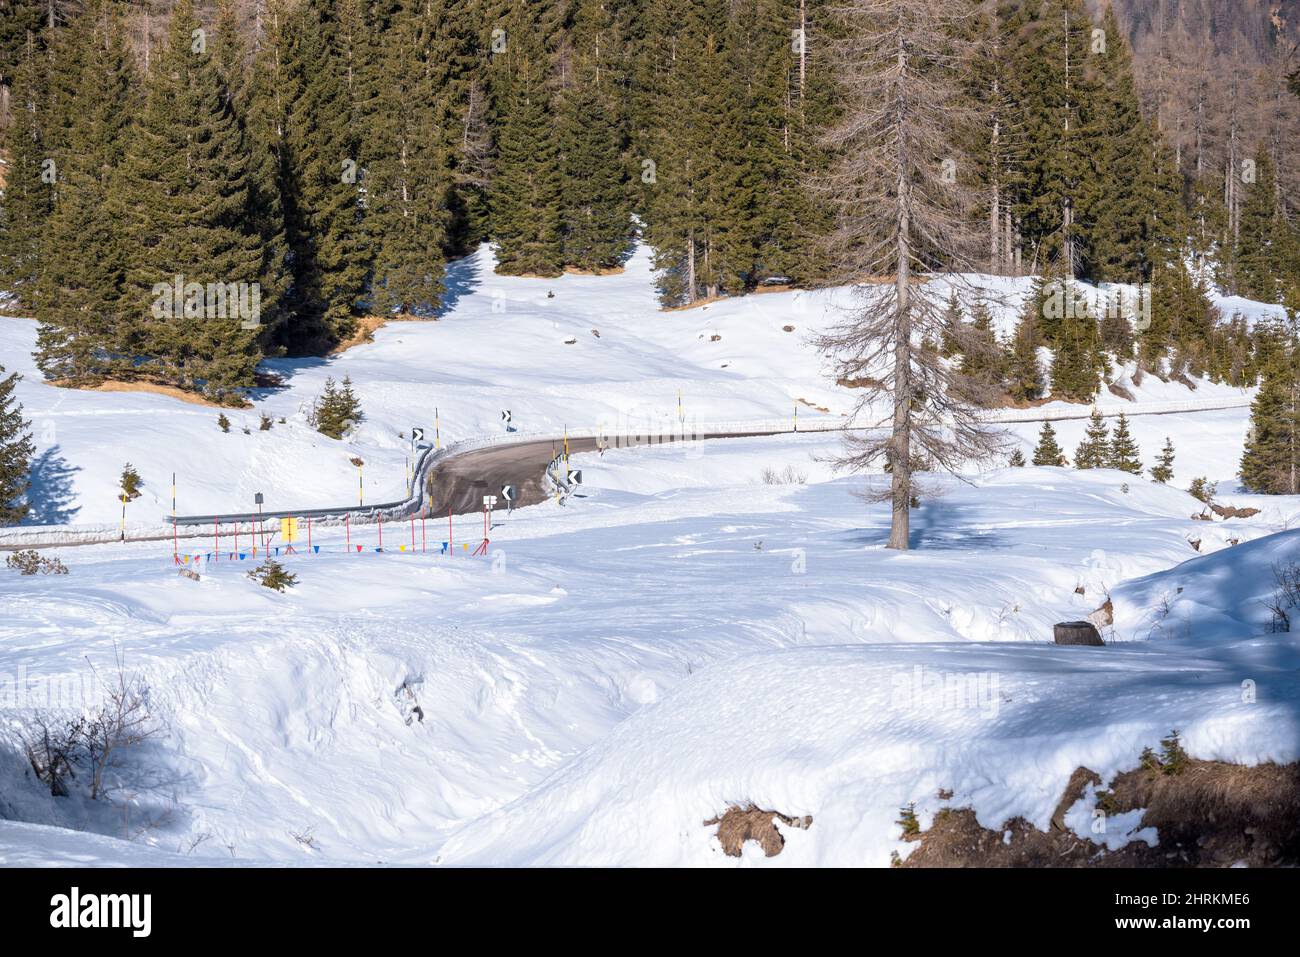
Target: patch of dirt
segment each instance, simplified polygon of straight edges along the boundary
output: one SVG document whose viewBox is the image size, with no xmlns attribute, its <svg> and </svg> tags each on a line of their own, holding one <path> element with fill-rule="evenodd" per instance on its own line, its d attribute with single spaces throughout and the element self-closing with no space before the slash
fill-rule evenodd
<svg viewBox="0 0 1300 957">
<path fill-rule="evenodd" d="M 1260 510 L 1256 508 L 1240 508 L 1215 504 L 1211 504 L 1210 509 L 1216 514 L 1223 518 L 1248 518 L 1258 514 Z"/>
<path fill-rule="evenodd" d="M 972 809 L 944 808 L 937 813 L 930 829 L 905 839 L 919 845 L 898 867 L 1225 867 L 1243 863 L 1250 867 L 1300 866 L 1300 763 L 1248 766 L 1188 759 L 1176 774 L 1158 766 L 1119 773 L 1109 790 L 1098 795 L 1097 806 L 1110 815 L 1144 808 L 1140 827 L 1155 827 L 1159 839 L 1156 847 L 1137 840 L 1114 852 L 1065 828 L 1064 815 L 1072 805 L 1102 783 L 1098 774 L 1082 766 L 1074 772 L 1053 815 L 1050 830 L 1040 831 L 1022 817 L 1009 820 L 996 830 L 980 826 Z"/>
<path fill-rule="evenodd" d="M 881 388 L 883 384 L 881 381 L 870 377 L 850 378 L 841 377 L 836 380 L 836 385 L 846 388 Z"/>
<path fill-rule="evenodd" d="M 717 825 L 717 836 L 727 856 L 741 857 L 744 842 L 752 840 L 757 842 L 767 857 L 775 856 L 782 851 L 785 841 L 773 822 L 778 819 L 787 826 L 806 829 L 812 824 L 813 818 L 809 815 L 799 818 L 792 818 L 775 811 L 763 810 L 752 804 L 745 807 L 731 806 L 723 815 L 703 822 L 705 826 Z"/>
<path fill-rule="evenodd" d="M 701 297 L 690 303 L 662 307 L 660 311 L 667 312 L 671 312 L 682 311 L 704 307 L 713 303 L 721 301 L 730 297 L 722 295 Z"/>
<path fill-rule="evenodd" d="M 1107 383 L 1108 392 L 1118 397 L 1131 402 L 1135 401 L 1135 397 L 1126 387 L 1113 383 Z"/>
<path fill-rule="evenodd" d="M 796 401 L 803 406 L 811 408 L 821 413 L 830 413 L 830 408 L 819 406 L 801 397 L 796 400 Z"/>
<path fill-rule="evenodd" d="M 335 355 L 343 352 L 355 346 L 372 342 L 374 337 L 374 333 L 391 322 L 422 321 L 437 321 L 435 317 L 423 317 L 400 314 L 389 316 L 367 315 L 356 318 L 356 329 L 352 336 L 339 342 L 329 349 L 327 355 Z"/>
<path fill-rule="evenodd" d="M 129 392 L 149 393 L 167 396 L 189 404 L 204 406 L 216 409 L 228 409 L 234 407 L 250 407 L 250 403 L 244 402 L 239 406 L 214 402 L 196 393 L 183 390 L 178 387 L 142 381 L 110 380 L 101 381 L 92 385 L 75 385 L 65 380 L 52 381 L 48 384 L 61 388 L 77 389 L 85 391 L 112 392 L 124 393 Z"/>
<path fill-rule="evenodd" d="M 608 267 L 591 270 L 587 270 L 572 266 L 565 266 L 564 273 L 569 275 L 588 276 L 603 276 L 624 274 L 625 270 L 623 264 L 618 266 Z"/>
</svg>

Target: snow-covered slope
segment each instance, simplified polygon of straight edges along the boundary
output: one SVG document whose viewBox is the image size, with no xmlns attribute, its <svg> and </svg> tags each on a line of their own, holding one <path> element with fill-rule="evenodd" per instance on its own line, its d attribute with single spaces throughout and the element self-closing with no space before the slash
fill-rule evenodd
<svg viewBox="0 0 1300 957">
<path fill-rule="evenodd" d="M 914 519 L 916 552 L 887 552 L 887 510 L 858 499 L 864 478 L 830 478 L 816 458 L 831 450 L 830 436 L 799 436 L 637 449 L 581 457 L 588 484 L 584 497 L 514 512 L 495 531 L 489 560 L 394 552 L 419 527 L 386 529 L 387 549 L 345 553 L 338 535 L 319 538 L 321 553 L 285 557 L 301 584 L 278 596 L 243 577 L 249 563 L 215 563 L 198 583 L 176 575 L 168 547 L 139 544 L 68 549 L 68 577 L 0 578 L 0 675 L 26 668 L 33 688 L 87 674 L 87 659 L 110 676 L 116 651 L 145 679 L 166 732 L 125 766 L 133 842 L 198 859 L 373 863 L 726 863 L 702 822 L 739 800 L 815 816 L 812 830 L 792 837 L 782 863 L 887 863 L 898 806 L 913 800 L 925 815 L 939 786 L 954 789 L 990 823 L 1017 812 L 1041 822 L 1078 762 L 1102 771 L 1125 766 L 1172 726 L 1184 729 L 1193 754 L 1247 760 L 1296 757 L 1294 641 L 1224 625 L 1174 641 L 1149 641 L 1142 595 L 1120 585 L 1197 557 L 1188 540 L 1207 535 L 1189 495 L 1120 473 L 1008 468 L 965 483 L 935 479 Z M 0 728 L 0 817 L 122 836 L 121 808 L 74 798 L 52 800 L 28 775 L 19 748 L 20 720 Z M 1048 646 L 1052 622 L 1089 614 L 1110 593 L 1123 596 L 1109 649 Z M 1269 676 L 1271 697 L 1248 712 L 1226 699 L 1244 669 Z M 38 859 L 31 834 L 0 823 L 0 861 Z M 969 674 L 971 698 L 933 708 L 925 688 Z M 1253 519 L 1212 526 L 1245 541 L 1270 530 Z M 803 471 L 810 484 L 764 484 L 762 468 Z M 456 529 L 457 542 L 476 534 L 469 518 Z M 1220 607 L 1255 597 L 1216 593 Z"/>
<path fill-rule="evenodd" d="M 334 505 L 357 501 L 359 477 L 350 459 L 363 458 L 366 502 L 405 497 L 410 429 L 421 426 L 432 441 L 437 410 L 442 442 L 504 431 L 500 411 L 508 409 L 520 431 L 677 426 L 679 410 L 688 424 L 755 419 L 792 421 L 797 404 L 803 424 L 818 416 L 835 420 L 852 409 L 858 392 L 835 385 L 809 337 L 840 317 L 852 298 L 846 290 L 772 292 L 670 311 L 658 309 L 648 251 L 640 247 L 621 274 L 597 277 L 566 275 L 550 281 L 496 276 L 489 247 L 477 254 L 450 267 L 447 309 L 438 321 L 394 323 L 376 333 L 374 341 L 327 359 L 269 361 L 265 367 L 285 377 L 285 389 L 255 392 L 255 409 L 226 413 L 234 425 L 228 435 L 217 428 L 218 410 L 155 394 L 75 391 L 45 385 L 31 358 L 37 327 L 29 320 L 0 318 L 0 365 L 26 376 L 17 392 L 32 422 L 38 448 L 29 525 L 116 523 L 120 517 L 117 482 L 126 462 L 136 465 L 144 479 L 143 497 L 128 506 L 127 523 L 152 525 L 171 509 L 171 477 L 177 475 L 179 512 L 200 514 L 246 510 L 261 491 L 269 509 Z M 308 428 L 304 416 L 327 377 L 352 376 L 367 419 L 344 443 L 326 438 Z M 1206 405 L 1245 403 L 1250 393 L 1204 383 L 1194 392 L 1149 376 L 1135 394 L 1138 404 L 1190 400 Z M 1010 330 L 1031 280 L 967 276 L 999 297 L 994 310 L 999 326 Z M 261 411 L 274 418 L 270 432 L 257 429 Z"/>
</svg>

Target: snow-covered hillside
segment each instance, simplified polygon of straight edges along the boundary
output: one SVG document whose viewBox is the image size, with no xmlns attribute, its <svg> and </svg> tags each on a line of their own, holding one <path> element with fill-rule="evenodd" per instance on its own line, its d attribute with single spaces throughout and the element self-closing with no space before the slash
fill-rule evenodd
<svg viewBox="0 0 1300 957">
<path fill-rule="evenodd" d="M 243 577 L 249 563 L 214 563 L 197 583 L 176 575 L 168 548 L 143 543 L 67 549 L 68 577 L 0 577 L 0 675 L 25 669 L 33 690 L 48 680 L 113 672 L 115 650 L 146 681 L 166 737 L 148 743 L 125 769 L 132 840 L 194 861 L 695 864 L 727 862 L 702 822 L 740 801 L 814 817 L 812 829 L 792 836 L 779 863 L 887 864 L 898 806 L 915 800 L 924 820 L 942 786 L 994 824 L 1017 812 L 1042 823 L 1077 764 L 1104 772 L 1132 766 L 1140 749 L 1178 726 L 1193 754 L 1243 761 L 1296 759 L 1297 647 L 1291 636 L 1262 636 L 1250 607 L 1268 587 L 1264 575 L 1242 576 L 1235 587 L 1185 589 L 1195 607 L 1170 606 L 1178 630 L 1153 640 L 1150 620 L 1172 588 L 1216 580 L 1249 548 L 1280 556 L 1294 550 L 1294 534 L 1259 539 L 1276 526 L 1253 519 L 1200 523 L 1190 495 L 1121 473 L 1007 468 L 964 482 L 935 479 L 914 519 L 915 552 L 886 551 L 887 509 L 860 501 L 861 478 L 831 479 L 817 458 L 833 450 L 833 437 L 807 435 L 625 450 L 576 459 L 589 477 L 585 497 L 518 510 L 494 529 L 491 559 L 388 551 L 345 553 L 337 533 L 318 539 L 322 552 L 285 558 L 302 583 L 280 596 Z M 121 809 L 76 798 L 53 799 L 27 774 L 16 721 L 0 730 L 0 817 L 122 837 Z M 1118 612 L 1107 649 L 1047 645 L 1053 622 L 1088 615 L 1111 593 Z M 0 863 L 42 860 L 47 831 L 0 823 Z M 926 695 L 958 675 L 971 697 L 938 705 Z M 791 467 L 808 484 L 765 484 L 761 471 Z M 1236 692 L 1245 676 L 1270 689 L 1248 708 Z M 114 852 L 88 840 L 84 859 L 111 862 Z M 48 858 L 66 857 L 77 837 L 61 833 Z M 469 517 L 456 528 L 457 541 L 476 536 Z"/>
<path fill-rule="evenodd" d="M 509 409 L 520 431 L 677 426 L 679 403 L 687 424 L 774 419 L 793 423 L 796 406 L 805 427 L 818 417 L 835 421 L 853 408 L 857 392 L 835 385 L 809 337 L 840 316 L 852 298 L 843 290 L 768 293 L 715 302 L 687 310 L 661 311 L 656 300 L 648 250 L 640 248 L 620 275 L 525 279 L 495 276 L 489 247 L 450 267 L 448 306 L 439 321 L 393 323 L 376 333 L 374 341 L 328 359 L 276 360 L 265 365 L 285 378 L 284 389 L 257 391 L 254 409 L 227 412 L 233 427 L 226 435 L 216 425 L 219 411 L 157 394 L 77 391 L 47 386 L 32 361 L 37 326 L 29 320 L 0 318 L 0 365 L 25 375 L 17 394 L 31 420 L 38 448 L 29 525 L 115 523 L 119 520 L 118 481 L 124 463 L 134 464 L 144 478 L 143 495 L 128 507 L 128 524 L 155 524 L 171 507 L 171 476 L 176 473 L 182 515 L 249 509 L 258 491 L 271 509 L 346 504 L 358 500 L 358 474 L 350 459 L 363 458 L 366 502 L 391 501 L 405 496 L 411 427 L 423 427 L 433 440 L 436 410 L 443 442 L 505 431 L 500 412 Z M 323 437 L 308 426 L 304 416 L 328 376 L 353 378 L 367 420 L 343 443 Z M 1148 376 L 1135 394 L 1136 404 L 1190 401 L 1203 405 L 1245 405 L 1249 392 L 1204 383 L 1195 391 Z M 973 276 L 970 283 L 987 290 L 1000 328 L 1011 330 L 1031 280 Z M 1239 451 L 1219 461 L 1209 474 L 1230 480 Z M 274 418 L 271 431 L 258 431 L 262 411 Z"/>
<path fill-rule="evenodd" d="M 1008 467 L 962 477 L 923 476 L 910 553 L 887 551 L 888 509 L 861 496 L 881 476 L 837 476 L 831 465 L 840 439 L 828 432 L 617 449 L 574 457 L 586 478 L 579 496 L 498 515 L 488 558 L 470 558 L 482 519 L 457 518 L 451 556 L 442 522 L 387 524 L 381 553 L 376 526 L 316 530 L 315 547 L 280 556 L 300 583 L 279 595 L 247 578 L 250 560 L 208 562 L 194 542 L 196 579 L 177 574 L 169 541 L 55 548 L 70 574 L 0 579 L 0 863 L 728 864 L 708 821 L 735 803 L 814 817 L 774 860 L 747 851 L 740 863 L 887 865 L 899 842 L 897 809 L 911 802 L 926 825 L 942 788 L 991 827 L 1016 814 L 1043 825 L 1079 764 L 1109 776 L 1176 727 L 1193 756 L 1245 762 L 1300 759 L 1300 647 L 1293 636 L 1267 634 L 1259 603 L 1270 594 L 1272 565 L 1296 554 L 1297 499 L 1243 495 L 1232 486 L 1248 424 L 1249 393 L 1205 385 L 1195 391 L 1149 379 L 1127 408 L 1147 465 L 1168 435 L 1178 452 L 1171 486 L 1122 472 Z M 369 343 L 328 360 L 271 362 L 288 381 L 219 431 L 214 410 L 154 394 L 64 391 L 42 384 L 29 356 L 35 330 L 28 320 L 0 319 L 0 362 L 27 375 L 19 390 L 39 441 L 34 520 L 60 524 L 115 521 L 118 472 L 131 460 L 146 480 L 130 519 L 155 523 L 168 508 L 174 470 L 182 513 L 246 507 L 261 490 L 270 508 L 354 501 L 353 454 L 365 458 L 367 501 L 402 496 L 409 428 L 442 422 L 441 442 L 500 431 L 503 408 L 520 430 L 641 426 L 676 421 L 678 392 L 690 422 L 783 418 L 841 420 L 856 394 L 829 381 L 808 336 L 833 318 L 844 291 L 770 293 L 661 313 L 644 251 L 618 276 L 535 280 L 494 277 L 487 251 L 453 268 L 453 303 L 438 321 L 390 324 Z M 25 750 L 41 713 L 57 721 L 101 702 L 119 664 L 146 685 L 155 736 L 124 754 L 108 800 L 90 801 L 81 782 L 57 799 L 34 776 Z M 309 430 L 302 413 L 327 377 L 352 376 L 368 417 L 355 436 L 337 443 Z M 1094 614 L 1109 598 L 1115 613 L 1104 649 L 1052 646 L 1052 624 Z M 1199 475 L 1219 480 L 1227 502 L 1263 509 L 1252 518 L 1197 520 L 1202 505 L 1181 489 Z M 1085 425 L 1077 416 L 1055 426 L 1068 455 Z M 1010 437 L 1028 451 L 1040 425 L 1009 422 Z M 1051 402 L 1036 414 L 1080 416 L 1087 410 Z M 287 421 L 258 431 L 259 411 Z M 1023 294 L 1028 281 L 988 280 Z M 1262 690 L 1245 701 L 1243 680 Z"/>
</svg>

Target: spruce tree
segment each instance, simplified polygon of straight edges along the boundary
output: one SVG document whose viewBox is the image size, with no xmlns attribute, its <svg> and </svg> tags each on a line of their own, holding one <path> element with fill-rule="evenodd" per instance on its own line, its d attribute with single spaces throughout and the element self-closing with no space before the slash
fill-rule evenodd
<svg viewBox="0 0 1300 957">
<path fill-rule="evenodd" d="M 1300 467 L 1300 389 L 1294 356 L 1288 355 L 1274 360 L 1265 371 L 1262 383 L 1252 404 L 1250 429 L 1241 463 L 1240 473 L 1243 486 L 1253 492 L 1276 494 L 1296 494 L 1300 489 L 1297 472 Z"/>
<path fill-rule="evenodd" d="M 526 3 L 516 2 L 508 21 L 505 52 L 497 54 L 492 67 L 501 120 L 497 141 L 498 155 L 490 199 L 492 234 L 497 244 L 497 271 L 504 274 L 560 275 L 564 262 L 561 202 L 563 185 L 553 109 L 548 84 L 549 60 L 540 35 L 542 28 Z"/>
<path fill-rule="evenodd" d="M 32 298 L 39 327 L 36 354 L 37 366 L 48 379 L 85 383 L 131 367 L 133 343 L 129 333 L 131 310 L 123 301 L 129 249 L 114 207 L 118 197 L 118 172 L 130 134 L 130 123 L 137 105 L 131 56 L 121 22 L 107 0 L 99 0 L 87 6 L 73 29 L 65 30 L 51 46 L 50 85 L 46 95 L 47 117 L 41 133 L 56 177 L 54 206 L 43 226 L 39 246 L 39 264 Z"/>
<path fill-rule="evenodd" d="M 219 397 L 234 388 L 250 386 L 260 355 L 252 286 L 259 281 L 263 268 L 260 230 L 251 206 L 249 156 L 242 128 L 233 113 L 206 30 L 201 27 L 188 0 L 182 0 L 173 12 L 167 43 L 146 81 L 146 102 L 128 144 L 113 198 L 130 251 L 125 302 L 134 319 L 128 343 L 133 353 L 154 357 L 148 372 L 157 378 Z M 202 301 L 187 289 L 182 302 L 175 301 L 175 279 L 202 287 Z M 219 286 L 227 291 L 225 304 L 215 297 Z M 245 313 L 238 308 L 241 288 Z"/>
<path fill-rule="evenodd" d="M 222 0 L 217 28 L 217 61 L 228 101 L 243 131 L 249 171 L 249 224 L 259 235 L 261 314 L 259 339 L 263 352 L 270 351 L 286 336 L 283 326 L 288 319 L 284 302 L 290 281 L 280 184 L 282 150 L 280 139 L 279 95 L 281 27 L 280 10 L 273 5 L 263 23 L 262 47 L 257 54 L 251 53 L 239 30 L 236 0 Z"/>
<path fill-rule="evenodd" d="M 1170 219 L 1177 209 L 1178 187 L 1161 175 L 1162 166 L 1155 135 L 1142 114 L 1137 93 L 1130 50 L 1113 8 L 1107 5 L 1101 21 L 1101 51 L 1097 51 L 1095 42 L 1089 49 L 1086 64 L 1098 81 L 1089 104 L 1087 120 L 1095 147 L 1091 155 L 1097 182 L 1103 186 L 1093 194 L 1091 207 L 1081 211 L 1088 233 L 1087 275 L 1096 280 L 1133 282 L 1148 281 L 1154 261 L 1165 257 L 1165 243 L 1179 239 L 1178 224 Z"/>
<path fill-rule="evenodd" d="M 8 159 L 3 192 L 0 196 L 0 283 L 27 305 L 33 304 L 35 283 L 39 272 L 39 255 L 41 235 L 51 213 L 55 196 L 52 167 L 48 166 L 45 129 L 49 104 L 45 68 L 49 58 L 38 53 L 34 35 L 29 34 L 12 79 L 9 128 L 3 132 L 2 144 Z"/>
<path fill-rule="evenodd" d="M 665 30 L 653 49 L 654 96 L 644 109 L 654 115 L 650 132 L 646 138 L 641 177 L 646 196 L 647 239 L 653 247 L 661 299 L 666 305 L 689 304 L 722 291 L 725 275 L 718 267 L 717 247 L 727 226 L 723 221 L 724 196 L 729 184 L 720 152 L 724 139 L 716 129 L 719 116 L 730 116 L 736 105 L 727 84 L 726 58 L 716 26 L 726 20 L 725 8 L 715 0 L 665 0 L 656 6 L 658 29 Z"/>
<path fill-rule="evenodd" d="M 1284 287 L 1282 276 L 1296 265 L 1294 228 L 1283 215 L 1278 202 L 1279 190 L 1276 171 L 1267 149 L 1261 146 L 1254 159 L 1254 180 L 1247 184 L 1235 254 L 1235 269 L 1236 291 L 1243 296 L 1270 303 L 1280 302 Z"/>
<path fill-rule="evenodd" d="M 433 86 L 433 70 L 428 58 L 439 55 L 434 32 L 438 24 L 424 15 L 420 4 L 402 4 L 394 10 L 385 31 L 378 39 L 382 81 L 373 99 L 367 150 L 373 155 L 367 166 L 367 220 L 375 256 L 370 295 L 373 308 L 380 313 L 430 314 L 438 305 L 443 289 L 443 254 L 449 223 L 448 206 L 451 187 L 449 164 L 430 109 L 442 92 Z"/>
<path fill-rule="evenodd" d="M 1045 387 L 1042 367 L 1038 357 L 1040 342 L 1036 321 L 1032 317 L 1021 320 L 1013 341 L 1008 374 L 1011 395 L 1017 402 L 1031 402 L 1042 397 Z"/>
<path fill-rule="evenodd" d="M 1069 316 L 1061 321 L 1052 362 L 1051 377 L 1053 397 L 1071 401 L 1089 402 L 1097 394 L 1100 376 L 1105 369 L 1105 358 L 1101 351 L 1101 343 L 1097 322 L 1091 315 L 1086 313 Z"/>
<path fill-rule="evenodd" d="M 319 352 L 351 336 L 356 329 L 356 316 L 370 270 L 370 251 L 364 226 L 360 184 L 363 177 L 359 145 L 362 130 L 352 124 L 352 100 L 345 85 L 346 65 L 341 65 L 339 47 L 329 42 L 319 8 L 325 0 L 306 0 L 300 5 L 277 13 L 282 25 L 277 41 L 278 72 L 275 93 L 282 104 L 275 121 L 280 129 L 281 197 L 292 282 L 286 306 L 293 313 L 280 338 L 294 352 Z"/>
<path fill-rule="evenodd" d="M 1107 448 L 1106 467 L 1141 475 L 1142 467 L 1139 448 L 1130 431 L 1126 416 L 1121 412 Z"/>
<path fill-rule="evenodd" d="M 562 234 L 565 263 L 586 270 L 598 270 L 619 265 L 629 247 L 631 223 L 625 152 L 626 132 L 621 103 L 614 85 L 619 78 L 614 55 L 617 39 L 613 15 L 599 0 L 582 0 L 577 8 L 571 33 L 574 50 L 567 75 L 568 83 L 559 96 L 558 136 L 560 141 Z"/>
<path fill-rule="evenodd" d="M 1108 429 L 1099 411 L 1094 408 L 1083 438 L 1076 450 L 1074 458 L 1075 467 L 1079 469 L 1094 469 L 1105 468 L 1108 464 L 1110 443 L 1108 437 Z"/>
<path fill-rule="evenodd" d="M 968 326 L 959 322 L 954 344 L 961 352 L 959 367 L 961 379 L 957 384 L 974 404 L 992 406 L 1002 398 L 1004 382 L 1008 378 L 1011 362 L 1006 350 L 998 340 L 994 331 L 991 313 L 982 301 L 974 305 L 972 321 Z"/>
<path fill-rule="evenodd" d="M 0 365 L 0 526 L 16 524 L 28 514 L 30 506 L 23 499 L 30 485 L 29 477 L 32 457 L 36 450 L 29 430 L 30 422 L 23 419 L 23 408 L 14 395 L 20 376 L 16 373 L 4 376 L 4 368 Z"/>
<path fill-rule="evenodd" d="M 1175 451 L 1170 438 L 1168 436 L 1155 466 L 1150 469 L 1152 479 L 1159 484 L 1167 484 L 1173 477 L 1173 468 L 1175 456 Z"/>
<path fill-rule="evenodd" d="M 1047 466 L 1062 467 L 1067 464 L 1066 458 L 1056 439 L 1056 433 L 1049 422 L 1044 422 L 1037 445 L 1034 450 L 1031 462 L 1036 466 Z"/>
</svg>

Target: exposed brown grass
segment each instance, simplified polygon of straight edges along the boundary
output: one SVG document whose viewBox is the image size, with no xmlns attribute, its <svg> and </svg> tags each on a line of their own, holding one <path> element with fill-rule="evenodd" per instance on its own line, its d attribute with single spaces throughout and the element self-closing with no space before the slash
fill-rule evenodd
<svg viewBox="0 0 1300 957">
<path fill-rule="evenodd" d="M 391 322 L 430 321 L 437 321 L 436 317 L 424 317 L 405 314 L 395 314 L 391 316 L 367 315 L 356 318 L 356 328 L 352 336 L 345 340 L 341 341 L 331 348 L 327 354 L 334 355 L 341 353 L 355 346 L 365 344 L 373 341 L 375 332 Z"/>
<path fill-rule="evenodd" d="M 625 267 L 621 265 L 617 266 L 601 268 L 590 270 L 580 268 L 572 266 L 565 267 L 564 273 L 568 275 L 589 276 L 599 276 L 618 275 L 625 272 Z M 538 277 L 541 278 L 554 278 L 552 277 Z"/>
<path fill-rule="evenodd" d="M 174 386 L 144 381 L 125 381 L 108 379 L 92 385 L 76 385 L 64 380 L 56 380 L 48 384 L 61 388 L 78 389 L 85 391 L 110 392 L 137 392 L 163 395 L 186 403 L 218 409 L 233 407 L 212 401 L 197 393 L 186 391 Z M 249 407 L 246 401 L 241 407 Z"/>
<path fill-rule="evenodd" d="M 999 828 L 982 827 L 970 808 L 940 810 L 929 829 L 909 839 L 919 845 L 901 866 L 912 867 L 1225 867 L 1243 863 L 1253 867 L 1300 865 L 1300 764 L 1247 766 L 1189 759 L 1176 774 L 1161 768 L 1139 768 L 1119 774 L 1108 791 L 1098 796 L 1098 806 L 1111 815 L 1143 808 L 1142 826 L 1157 829 L 1158 842 L 1154 848 L 1139 840 L 1113 852 L 1066 829 L 1063 816 L 1075 802 L 1102 782 L 1098 775 L 1083 767 L 1075 770 L 1052 817 L 1052 827 L 1042 832 L 1021 817 L 1008 820 Z"/>
<path fill-rule="evenodd" d="M 757 842 L 767 857 L 775 856 L 782 851 L 785 841 L 773 822 L 778 819 L 787 826 L 806 829 L 812 824 L 812 815 L 794 819 L 778 812 L 760 809 L 752 803 L 745 807 L 732 806 L 722 815 L 703 822 L 707 826 L 717 826 L 717 836 L 727 856 L 740 857 L 744 843 L 751 840 Z"/>
</svg>

